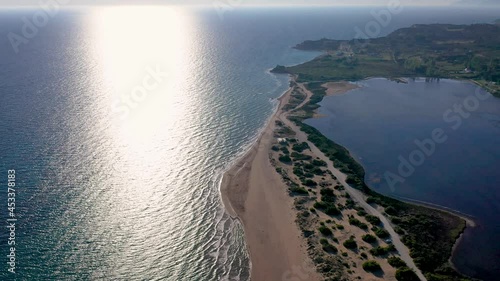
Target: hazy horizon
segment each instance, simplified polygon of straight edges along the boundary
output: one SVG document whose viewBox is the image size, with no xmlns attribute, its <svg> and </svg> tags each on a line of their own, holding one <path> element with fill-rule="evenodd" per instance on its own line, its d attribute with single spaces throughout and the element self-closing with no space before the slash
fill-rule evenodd
<svg viewBox="0 0 500 281">
<path fill-rule="evenodd" d="M 38 6 L 57 2 L 61 5 L 68 6 L 92 6 L 115 5 L 186 5 L 209 6 L 219 5 L 240 6 L 383 6 L 390 5 L 394 3 L 399 3 L 406 6 L 431 6 L 435 7 L 460 6 L 469 7 L 467 6 L 482 7 L 486 6 L 491 7 L 500 7 L 500 0 L 424 0 L 420 1 L 416 0 L 375 0 L 371 1 L 363 0 L 359 1 L 339 0 L 335 1 L 327 0 L 316 0 L 312 1 L 300 0 L 276 1 L 266 0 L 148 0 L 144 1 L 130 0 L 61 0 L 44 0 L 40 1 L 36 0 L 26 0 L 21 3 L 17 0 L 5 0 L 0 3 L 0 7 L 15 7 Z"/>
</svg>

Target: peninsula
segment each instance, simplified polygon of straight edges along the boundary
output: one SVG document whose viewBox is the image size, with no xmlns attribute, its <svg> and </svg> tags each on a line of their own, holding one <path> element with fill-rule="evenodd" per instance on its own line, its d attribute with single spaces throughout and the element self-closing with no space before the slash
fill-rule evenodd
<svg viewBox="0 0 500 281">
<path fill-rule="evenodd" d="M 273 71 L 279 73 L 287 73 L 298 75 L 300 82 L 323 81 L 354 81 L 372 77 L 384 77 L 388 78 L 411 77 L 445 78 L 471 80 L 498 97 L 500 96 L 500 30 L 500 24 L 451 25 L 447 24 L 433 24 L 431 25 L 415 25 L 397 30 L 385 37 L 369 39 L 338 40 L 324 39 L 313 41 L 306 41 L 295 46 L 296 49 L 307 50 L 324 51 L 324 54 L 309 62 L 291 67 L 277 66 Z"/>
</svg>

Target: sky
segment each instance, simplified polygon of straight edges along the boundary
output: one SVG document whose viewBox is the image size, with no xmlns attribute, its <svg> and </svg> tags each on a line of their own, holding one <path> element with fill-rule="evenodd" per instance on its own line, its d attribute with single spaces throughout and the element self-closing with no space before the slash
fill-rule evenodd
<svg viewBox="0 0 500 281">
<path fill-rule="evenodd" d="M 351 6 L 356 5 L 367 5 L 386 6 L 392 1 L 400 1 L 400 4 L 414 6 L 444 6 L 457 5 L 481 7 L 484 6 L 495 6 L 500 7 L 500 0 L 0 0 L 0 6 L 38 6 L 42 3 L 46 3 L 52 1 L 58 1 L 62 4 L 67 5 L 119 5 L 142 4 L 154 4 L 179 5 L 183 4 L 194 5 L 211 5 L 218 4 L 235 6 L 248 5 L 347 5 Z"/>
</svg>

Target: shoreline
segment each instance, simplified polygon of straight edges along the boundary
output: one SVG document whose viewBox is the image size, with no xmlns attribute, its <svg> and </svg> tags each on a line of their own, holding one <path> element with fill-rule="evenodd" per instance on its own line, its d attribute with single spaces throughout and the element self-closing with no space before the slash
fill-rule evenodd
<svg viewBox="0 0 500 281">
<path fill-rule="evenodd" d="M 291 93 L 292 87 L 290 87 L 279 96 L 279 97 L 275 99 L 278 103 L 273 111 L 271 115 L 265 122 L 263 127 L 259 131 L 256 137 L 248 146 L 239 157 L 235 158 L 235 160 L 229 165 L 227 169 L 223 171 L 223 175 L 221 180 L 219 184 L 219 192 L 223 206 L 226 211 L 232 218 L 240 220 L 231 203 L 229 199 L 227 194 L 229 186 L 227 185 L 232 181 L 226 177 L 237 177 L 239 173 L 248 163 L 254 156 L 254 151 L 261 141 L 262 135 L 266 129 L 270 126 L 271 121 L 276 118 L 281 107 L 283 106 L 282 101 L 285 95 Z M 234 170 L 237 167 L 239 167 L 235 174 L 229 174 L 229 172 Z M 293 75 L 287 74 L 289 77 L 289 82 L 293 81 Z M 269 73 L 271 73 L 269 68 Z"/>
<path fill-rule="evenodd" d="M 466 275 L 460 271 L 453 262 L 452 260 L 456 253 L 458 247 L 462 241 L 464 233 L 468 229 L 477 227 L 478 225 L 475 220 L 471 216 L 452 209 L 426 202 L 422 202 L 406 198 L 397 197 L 393 197 L 393 198 L 411 205 L 419 206 L 447 213 L 458 217 L 465 221 L 465 225 L 461 232 L 460 232 L 453 245 L 450 256 L 448 259 L 448 261 L 453 269 L 460 273 Z"/>
<path fill-rule="evenodd" d="M 239 220 L 243 226 L 246 243 L 251 265 L 251 280 L 287 280 L 296 273 L 297 268 L 301 272 L 307 272 L 309 280 L 321 280 L 319 275 L 307 252 L 307 246 L 295 221 L 296 217 L 293 207 L 293 199 L 287 194 L 287 187 L 273 167 L 270 162 L 269 153 L 274 137 L 275 122 L 281 110 L 288 100 L 292 91 L 292 86 L 279 97 L 276 109 L 266 122 L 263 129 L 256 140 L 244 154 L 224 173 L 220 187 L 220 191 L 222 202 L 226 211 L 230 216 Z"/>
<path fill-rule="evenodd" d="M 440 211 L 459 217 L 465 221 L 467 225 L 467 227 L 475 227 L 478 225 L 477 224 L 473 218 L 469 215 L 460 212 L 456 210 L 451 209 L 444 206 L 441 206 L 427 202 L 414 200 L 412 199 L 400 197 L 391 197 L 393 198 L 400 201 L 416 206 L 419 206 Z"/>
</svg>

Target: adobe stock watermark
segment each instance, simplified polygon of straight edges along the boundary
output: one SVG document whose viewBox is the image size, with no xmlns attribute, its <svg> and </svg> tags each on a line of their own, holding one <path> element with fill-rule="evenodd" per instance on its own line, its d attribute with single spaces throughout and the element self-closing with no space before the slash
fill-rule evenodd
<svg viewBox="0 0 500 281">
<path fill-rule="evenodd" d="M 364 31 L 357 27 L 357 25 L 354 29 L 355 33 L 355 37 L 356 42 L 360 42 L 357 40 L 362 39 L 375 38 L 380 36 L 383 27 L 387 27 L 392 20 L 392 16 L 400 13 L 404 10 L 399 0 L 390 0 L 385 9 L 382 9 L 378 11 L 372 10 L 370 13 L 374 20 L 369 21 L 365 24 Z"/>
<path fill-rule="evenodd" d="M 416 170 L 416 168 L 424 164 L 426 160 L 432 156 L 436 151 L 438 145 L 445 143 L 448 139 L 445 129 L 441 128 L 436 128 L 431 132 L 430 137 L 422 140 L 417 139 L 413 141 L 416 147 L 405 157 L 399 154 L 398 159 L 399 163 L 396 172 L 386 171 L 384 174 L 385 181 L 393 193 L 395 191 L 395 187 L 398 183 L 402 183 L 409 177 L 413 175 Z M 467 97 L 460 104 L 454 104 L 452 108 L 447 109 L 442 116 L 445 123 L 449 126 L 448 130 L 456 131 L 462 126 L 463 121 L 471 117 L 471 113 L 479 109 L 481 102 L 486 100 L 491 96 L 488 92 L 484 91 L 478 86 L 474 94 Z"/>
<path fill-rule="evenodd" d="M 132 110 L 138 107 L 140 103 L 144 101 L 151 93 L 157 89 L 164 80 L 169 77 L 169 73 L 163 72 L 160 68 L 158 64 L 156 68 L 146 67 L 146 74 L 142 80 L 140 85 L 138 85 L 132 89 L 130 93 L 121 96 L 120 99 L 114 102 L 111 107 L 113 113 L 120 115 L 120 119 L 123 120 L 127 118 L 130 114 Z"/>
<path fill-rule="evenodd" d="M 17 220 L 16 205 L 16 196 L 17 192 L 16 179 L 16 171 L 13 169 L 7 171 L 7 213 L 8 215 L 6 228 L 8 231 L 8 236 L 7 243 L 9 247 L 7 258 L 8 271 L 11 273 L 16 273 L 16 224 Z"/>
<path fill-rule="evenodd" d="M 30 40 L 36 37 L 40 29 L 45 27 L 49 23 L 50 19 L 55 17 L 59 12 L 62 5 L 68 4 L 72 0 L 47 0 L 46 2 L 42 1 L 39 3 L 39 7 L 36 12 L 34 12 L 31 18 L 25 16 L 21 17 L 22 24 L 21 29 L 19 33 L 9 32 L 7 36 L 10 43 L 15 53 L 19 53 L 19 47 L 23 44 L 28 44 Z"/>
<path fill-rule="evenodd" d="M 224 15 L 226 12 L 233 11 L 238 7 L 242 5 L 244 1 L 245 0 L 225 0 L 221 1 L 220 0 L 213 2 L 213 4 L 212 4 L 218 15 L 221 20 L 224 20 Z"/>
</svg>

